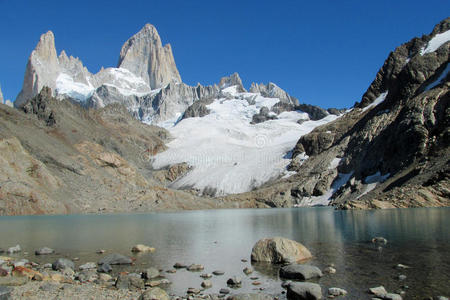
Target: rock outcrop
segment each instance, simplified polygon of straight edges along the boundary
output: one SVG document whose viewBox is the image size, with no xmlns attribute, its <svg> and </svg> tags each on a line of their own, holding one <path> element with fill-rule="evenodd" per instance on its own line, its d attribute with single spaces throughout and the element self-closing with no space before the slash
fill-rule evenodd
<svg viewBox="0 0 450 300">
<path fill-rule="evenodd" d="M 450 41 L 433 38 L 450 30 L 450 17 L 437 25 L 431 34 L 419 38 L 415 38 L 392 52 L 359 103 L 352 109 L 333 122 L 318 127 L 308 134 L 301 137 L 293 151 L 293 159 L 288 169 L 297 173 L 288 178 L 266 186 L 259 190 L 237 196 L 231 196 L 227 199 L 257 199 L 269 206 L 320 205 L 330 204 L 343 209 L 354 208 L 377 208 L 435 206 L 450 206 L 450 170 L 448 162 L 450 155 L 449 121 L 450 117 L 450 81 L 449 71 Z"/>
<path fill-rule="evenodd" d="M 171 82 L 181 83 L 181 78 L 176 67 L 170 44 L 166 44 L 163 48 L 160 37 L 155 27 L 150 24 L 146 24 L 141 30 L 124 43 L 121 50 L 118 64 L 118 68 L 124 68 L 130 71 L 138 77 L 142 78 L 149 85 L 151 89 L 155 89 L 164 87 Z"/>
<path fill-rule="evenodd" d="M 262 96 L 272 98 L 278 98 L 282 101 L 280 102 L 288 103 L 293 105 L 297 105 L 298 103 L 298 99 L 289 95 L 286 91 L 283 90 L 275 84 L 271 82 L 267 83 L 266 85 L 262 83 L 258 84 L 256 83 L 252 83 L 249 92 L 254 93 L 261 93 Z"/>
<path fill-rule="evenodd" d="M 219 87 L 220 89 L 224 89 L 233 86 L 237 86 L 237 92 L 246 92 L 245 88 L 243 86 L 242 81 L 238 73 L 234 73 L 231 75 L 226 77 L 222 77 L 219 83 Z"/>
</svg>

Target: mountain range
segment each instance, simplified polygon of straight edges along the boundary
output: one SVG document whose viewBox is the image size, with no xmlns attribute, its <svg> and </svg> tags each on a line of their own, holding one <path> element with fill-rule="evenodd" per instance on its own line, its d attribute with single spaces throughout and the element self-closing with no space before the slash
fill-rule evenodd
<svg viewBox="0 0 450 300">
<path fill-rule="evenodd" d="M 156 28 L 149 23 L 123 44 L 117 67 L 103 69 L 94 75 L 79 60 L 63 52 L 57 55 L 52 31 L 43 34 L 28 60 L 22 89 L 14 102 L 15 108 L 0 105 L 0 166 L 0 214 L 34 214 L 113 211 L 136 211 L 236 207 L 280 207 L 330 205 L 343 209 L 431 206 L 446 206 L 450 205 L 449 168 L 449 91 L 450 17 L 437 25 L 430 34 L 411 40 L 392 51 L 361 100 L 348 110 L 329 109 L 303 104 L 273 83 L 261 84 L 253 83 L 247 91 L 237 73 L 221 78 L 218 84 L 207 86 L 189 86 L 182 82 L 169 44 L 163 46 Z"/>
</svg>

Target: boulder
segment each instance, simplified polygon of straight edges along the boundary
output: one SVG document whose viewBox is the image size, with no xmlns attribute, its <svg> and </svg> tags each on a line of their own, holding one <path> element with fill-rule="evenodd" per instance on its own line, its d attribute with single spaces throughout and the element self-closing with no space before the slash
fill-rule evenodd
<svg viewBox="0 0 450 300">
<path fill-rule="evenodd" d="M 130 264 L 132 263 L 132 259 L 123 255 L 115 253 L 113 254 L 111 254 L 104 257 L 97 263 L 100 265 L 104 264 L 115 265 Z"/>
<path fill-rule="evenodd" d="M 303 280 L 307 280 L 313 278 L 320 277 L 324 276 L 323 275 L 321 271 L 318 267 L 310 265 L 291 264 L 286 266 L 282 267 L 279 272 L 280 277 L 286 279 Z"/>
<path fill-rule="evenodd" d="M 136 244 L 138 245 L 133 246 L 131 250 L 133 252 L 154 252 L 155 250 L 155 248 L 141 244 Z"/>
<path fill-rule="evenodd" d="M 251 260 L 257 262 L 284 263 L 289 262 L 287 263 L 303 261 L 312 258 L 310 251 L 303 245 L 295 241 L 286 238 L 278 237 L 272 238 L 264 238 L 258 241 L 254 246 L 252 250 L 251 256 Z"/>
<path fill-rule="evenodd" d="M 369 288 L 369 292 L 380 298 L 384 298 L 384 297 L 387 293 L 386 289 L 382 286 L 378 286 L 380 287 Z"/>
<path fill-rule="evenodd" d="M 287 288 L 287 299 L 292 300 L 311 300 L 322 299 L 322 293 L 320 285 L 314 283 L 298 282 L 294 282 L 290 284 L 289 284 Z"/>
<path fill-rule="evenodd" d="M 75 269 L 75 265 L 74 264 L 71 260 L 64 258 L 59 258 L 59 259 L 55 261 L 52 265 L 52 269 L 56 271 L 62 270 L 68 268 L 73 269 L 71 270 Z"/>
<path fill-rule="evenodd" d="M 139 300 L 170 300 L 169 296 L 168 295 L 163 289 L 157 287 L 149 289 L 142 294 L 141 295 L 139 298 Z"/>
</svg>

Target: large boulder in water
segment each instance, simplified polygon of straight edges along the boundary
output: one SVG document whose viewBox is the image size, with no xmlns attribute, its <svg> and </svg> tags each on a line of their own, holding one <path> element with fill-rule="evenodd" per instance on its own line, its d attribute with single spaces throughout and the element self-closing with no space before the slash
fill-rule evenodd
<svg viewBox="0 0 450 300">
<path fill-rule="evenodd" d="M 322 293 L 320 285 L 313 283 L 300 282 L 296 282 L 288 285 L 287 290 L 287 299 L 290 300 L 315 300 L 322 299 Z"/>
<path fill-rule="evenodd" d="M 312 258 L 310 251 L 303 245 L 295 241 L 286 238 L 278 237 L 272 238 L 264 238 L 258 241 L 254 246 L 252 250 L 251 256 L 251 260 L 257 262 L 284 263 L 289 263 L 303 261 Z"/>
</svg>

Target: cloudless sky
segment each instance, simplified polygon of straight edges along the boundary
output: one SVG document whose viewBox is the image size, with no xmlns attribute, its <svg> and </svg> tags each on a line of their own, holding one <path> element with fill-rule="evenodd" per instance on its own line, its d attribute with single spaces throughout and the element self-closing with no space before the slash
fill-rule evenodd
<svg viewBox="0 0 450 300">
<path fill-rule="evenodd" d="M 67 54 L 80 58 L 90 72 L 95 73 L 102 67 L 113 67 L 117 65 L 120 49 L 124 42 L 148 23 L 155 25 L 163 41 L 172 45 L 175 60 L 183 81 L 189 85 L 217 83 L 221 77 L 238 71 L 247 89 L 252 82 L 274 82 L 302 102 L 328 107 L 349 107 L 359 100 L 392 50 L 416 36 L 430 33 L 435 25 L 450 15 L 450 0 L 388 0 L 366 1 L 356 0 L 298 1 L 245 1 L 185 0 L 71 1 L 0 0 L 0 84 L 6 99 L 15 99 L 21 88 L 27 60 L 43 32 L 51 30 L 55 33 L 57 51 L 66 50 Z"/>
</svg>

